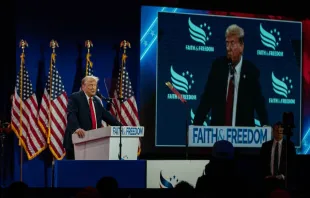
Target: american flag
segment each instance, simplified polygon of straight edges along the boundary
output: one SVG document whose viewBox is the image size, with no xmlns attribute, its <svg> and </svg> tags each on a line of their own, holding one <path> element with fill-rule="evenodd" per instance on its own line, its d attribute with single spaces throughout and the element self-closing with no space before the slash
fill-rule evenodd
<svg viewBox="0 0 310 198">
<path fill-rule="evenodd" d="M 123 125 L 132 126 L 140 126 L 138 114 L 138 110 L 132 86 L 126 67 L 126 63 L 127 55 L 123 52 L 122 59 L 122 63 L 120 67 L 119 68 L 118 76 L 117 77 L 116 88 L 113 92 L 113 103 L 116 105 L 111 105 L 110 110 L 111 114 L 117 117 L 117 118 Z M 141 149 L 141 141 L 139 141 L 139 145 L 138 154 L 139 156 Z M 120 102 L 118 98 L 124 99 Z"/>
<path fill-rule="evenodd" d="M 29 74 L 25 66 L 24 61 L 24 53 L 20 56 L 22 60 L 21 69 L 17 76 L 14 96 L 13 97 L 11 113 L 11 125 L 12 129 L 15 133 L 19 139 L 20 145 L 23 146 L 29 160 L 33 159 L 47 147 L 47 144 L 44 136 L 39 129 L 37 121 L 38 109 L 38 105 L 36 96 L 33 90 L 33 87 L 29 77 Z"/>
<path fill-rule="evenodd" d="M 50 151 L 57 160 L 61 160 L 65 155 L 65 150 L 63 146 L 63 140 L 67 123 L 67 117 L 66 112 L 68 101 L 67 95 L 64 88 L 61 77 L 55 65 L 56 54 L 52 52 L 51 63 L 51 71 L 49 71 L 48 79 L 44 91 L 44 95 L 43 95 L 39 113 L 39 125 L 41 129 L 45 134 L 47 138 Z"/>
</svg>

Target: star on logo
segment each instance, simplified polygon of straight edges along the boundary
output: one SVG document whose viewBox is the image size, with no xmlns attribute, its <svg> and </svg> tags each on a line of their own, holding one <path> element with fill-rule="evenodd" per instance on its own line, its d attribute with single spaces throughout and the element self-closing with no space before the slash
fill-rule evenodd
<svg viewBox="0 0 310 198">
<path fill-rule="evenodd" d="M 184 77 L 189 76 L 190 79 L 187 81 L 189 82 L 188 89 L 191 89 L 192 85 L 193 83 L 194 85 L 194 80 L 191 78 L 193 78 L 193 74 L 192 74 L 188 71 L 184 72 L 182 74 Z"/>
<path fill-rule="evenodd" d="M 276 35 L 274 36 L 278 36 L 278 40 L 281 41 L 280 32 L 275 28 L 272 30 L 270 30 L 270 33 Z M 279 42 L 276 42 L 277 47 L 279 44 Z"/>
<path fill-rule="evenodd" d="M 211 27 L 205 23 L 204 24 L 200 24 L 200 28 L 205 28 L 209 31 L 204 33 L 206 33 L 206 39 L 207 41 L 211 38 L 209 38 L 212 34 L 211 30 L 210 32 Z"/>
<path fill-rule="evenodd" d="M 287 90 L 288 94 L 290 94 L 292 89 L 293 89 L 292 80 L 288 78 L 288 76 L 284 77 L 283 76 L 282 81 L 287 85 L 288 91 Z"/>
</svg>

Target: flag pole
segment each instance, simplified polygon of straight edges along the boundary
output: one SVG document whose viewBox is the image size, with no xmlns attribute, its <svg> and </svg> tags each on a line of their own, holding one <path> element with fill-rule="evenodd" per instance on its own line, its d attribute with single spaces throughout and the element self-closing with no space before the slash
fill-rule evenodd
<svg viewBox="0 0 310 198">
<path fill-rule="evenodd" d="M 122 107 L 121 107 L 123 100 L 123 93 L 122 88 L 123 90 L 123 83 L 122 85 L 123 80 L 123 76 L 124 68 L 126 61 L 127 56 L 126 53 L 127 47 L 130 48 L 131 48 L 131 44 L 128 41 L 124 40 L 120 43 L 120 47 L 123 48 L 123 52 L 122 56 L 121 67 L 119 89 L 119 95 L 118 99 L 120 104 L 120 114 L 119 118 L 121 117 L 122 113 Z M 122 126 L 120 126 L 120 131 L 119 153 L 119 158 L 121 161 L 122 157 Z M 120 120 L 119 120 L 120 122 L 122 121 Z"/>
<path fill-rule="evenodd" d="M 91 55 L 90 52 L 90 48 L 93 47 L 93 44 L 91 40 L 86 40 L 85 42 L 85 46 L 87 49 L 88 50 L 86 56 L 86 71 L 85 73 L 87 77 L 89 75 L 88 70 L 89 67 L 91 67 L 92 69 L 93 63 L 90 59 Z"/>
<path fill-rule="evenodd" d="M 131 48 L 131 43 L 125 40 L 121 42 L 120 47 L 123 48 L 122 61 L 121 71 L 120 82 L 123 82 L 123 75 L 124 69 L 126 62 L 127 57 L 128 57 L 126 53 L 127 52 L 127 48 Z M 119 96 L 121 103 L 123 100 L 123 94 L 122 87 L 122 83 L 120 83 L 120 96 Z M 139 156 L 141 151 L 140 151 L 139 147 L 138 150 L 137 155 Z M 121 109 L 120 107 L 120 115 L 121 113 L 122 107 Z M 139 141 L 140 143 L 140 139 L 139 137 Z"/>
<path fill-rule="evenodd" d="M 20 73 L 19 77 L 20 77 L 19 81 L 20 97 L 20 113 L 19 130 L 19 137 L 20 155 L 20 181 L 24 180 L 23 179 L 23 153 L 22 136 L 22 121 L 23 113 L 22 115 L 23 95 L 23 67 L 25 63 L 25 48 L 28 47 L 28 43 L 24 40 L 21 40 L 19 44 L 19 47 L 22 48 L 22 52 L 20 58 L 21 58 Z"/>
<path fill-rule="evenodd" d="M 123 98 L 122 84 L 123 80 L 123 76 L 124 68 L 126 61 L 127 57 L 126 53 L 127 47 L 130 48 L 131 48 L 131 44 L 127 41 L 125 40 L 121 42 L 120 47 L 123 48 L 122 60 L 121 65 L 120 82 L 122 83 L 119 83 L 119 99 L 122 100 Z"/>
<path fill-rule="evenodd" d="M 54 65 L 56 61 L 56 57 L 55 48 L 58 47 L 59 47 L 58 42 L 55 40 L 51 40 L 50 42 L 50 46 L 52 49 L 51 60 L 50 64 L 49 79 L 49 109 L 48 130 L 47 144 L 50 146 L 51 128 L 51 109 L 52 91 L 53 73 L 53 65 Z M 55 158 L 53 155 L 52 166 L 52 176 L 51 187 L 54 187 L 54 170 Z"/>
</svg>

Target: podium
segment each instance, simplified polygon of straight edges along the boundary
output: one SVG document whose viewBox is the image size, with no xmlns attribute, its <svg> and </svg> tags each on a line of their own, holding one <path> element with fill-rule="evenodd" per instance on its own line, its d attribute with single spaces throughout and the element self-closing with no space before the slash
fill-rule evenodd
<svg viewBox="0 0 310 198">
<path fill-rule="evenodd" d="M 75 160 L 119 160 L 119 156 L 120 130 L 120 126 L 110 126 L 102 128 L 86 131 L 84 138 L 79 138 L 77 134 L 72 134 L 72 141 L 74 146 Z M 139 138 L 144 136 L 144 127 L 139 126 L 135 127 L 131 126 L 122 126 L 122 153 L 121 160 L 137 160 L 137 154 L 139 142 Z"/>
</svg>

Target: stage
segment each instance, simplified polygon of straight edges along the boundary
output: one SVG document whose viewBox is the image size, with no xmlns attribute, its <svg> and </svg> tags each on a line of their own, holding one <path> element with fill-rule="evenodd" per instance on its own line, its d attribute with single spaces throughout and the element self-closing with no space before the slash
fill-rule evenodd
<svg viewBox="0 0 310 198">
<path fill-rule="evenodd" d="M 88 186 L 92 186 L 95 187 L 97 182 L 101 177 L 106 176 L 111 176 L 115 178 L 118 182 L 120 188 L 145 188 L 146 186 L 145 179 L 146 181 L 146 161 L 144 160 L 84 160 L 64 160 L 55 162 L 54 177 L 54 187 L 67 188 L 80 188 Z"/>
<path fill-rule="evenodd" d="M 54 178 L 54 187 L 63 188 L 80 188 L 88 186 L 96 187 L 96 183 L 102 176 L 113 176 L 118 182 L 120 188 L 153 188 L 168 188 L 175 185 L 178 182 L 184 180 L 195 186 L 198 178 L 202 175 L 205 165 L 209 163 L 209 160 L 205 159 L 201 160 L 89 160 L 85 161 L 79 160 L 69 160 L 55 161 Z M 258 156 L 243 156 L 238 157 L 236 164 L 237 168 L 240 172 L 240 176 L 250 183 L 249 187 L 254 190 L 260 186 L 260 169 Z M 308 156 L 297 156 L 297 167 L 301 170 L 296 172 L 298 186 L 303 188 L 304 183 L 302 178 L 310 176 L 310 173 L 307 168 L 309 164 L 309 160 Z M 250 171 L 247 167 L 251 167 Z"/>
<path fill-rule="evenodd" d="M 23 182 L 27 183 L 30 188 L 54 187 L 57 188 L 82 188 L 88 186 L 95 187 L 97 182 L 101 177 L 108 176 L 114 177 L 118 182 L 120 188 L 125 189 L 150 189 L 169 188 L 174 187 L 176 183 L 185 180 L 195 187 L 198 177 L 202 176 L 205 165 L 209 163 L 208 159 L 185 160 L 157 159 L 155 160 L 89 160 L 85 161 L 79 160 L 67 160 L 55 161 L 54 172 L 51 167 L 46 168 L 38 164 L 38 160 L 30 161 L 24 165 L 23 176 Z M 237 156 L 236 165 L 241 177 L 249 184 L 249 189 L 257 192 L 261 188 L 260 177 L 260 163 L 259 156 L 247 155 Z M 310 173 L 308 168 L 310 163 L 309 156 L 297 155 L 296 166 L 299 168 L 296 171 L 296 187 L 302 191 L 307 189 L 305 178 L 310 178 Z M 19 181 L 18 174 L 13 181 Z M 7 187 L 12 182 L 6 184 Z"/>
<path fill-rule="evenodd" d="M 178 181 L 185 180 L 195 186 L 198 177 L 203 173 L 205 165 L 209 163 L 209 160 L 83 160 L 64 160 L 62 161 L 56 161 L 54 172 L 54 187 L 59 188 L 82 188 L 87 186 L 91 186 L 95 187 L 98 180 L 104 176 L 113 176 L 118 182 L 120 188 L 172 188 Z"/>
</svg>

